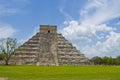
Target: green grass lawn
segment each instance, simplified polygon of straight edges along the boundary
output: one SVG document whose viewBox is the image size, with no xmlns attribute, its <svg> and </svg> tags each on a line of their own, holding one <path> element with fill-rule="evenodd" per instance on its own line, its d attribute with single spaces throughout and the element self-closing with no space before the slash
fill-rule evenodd
<svg viewBox="0 0 120 80">
<path fill-rule="evenodd" d="M 51 67 L 45 66 L 0 66 L 0 77 L 4 77 L 9 79 L 7 80 L 120 80 L 120 66 L 58 66 L 60 67 L 54 66 L 49 66 Z"/>
</svg>

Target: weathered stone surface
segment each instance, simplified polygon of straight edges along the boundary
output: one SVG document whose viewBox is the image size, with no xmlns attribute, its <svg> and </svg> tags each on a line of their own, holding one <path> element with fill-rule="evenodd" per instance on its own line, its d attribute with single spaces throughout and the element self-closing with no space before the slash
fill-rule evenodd
<svg viewBox="0 0 120 80">
<path fill-rule="evenodd" d="M 57 27 L 55 26 L 45 25 L 41 25 L 40 28 L 40 32 L 36 33 L 36 35 L 35 35 L 22 45 L 15 51 L 15 55 L 13 55 L 10 61 L 11 64 L 29 64 L 46 65 L 57 65 L 55 66 L 62 65 L 76 65 L 89 64 L 89 60 L 83 55 L 85 54 L 81 54 L 79 50 L 75 49 L 77 48 L 75 47 L 67 40 L 60 34 L 57 33 Z"/>
</svg>

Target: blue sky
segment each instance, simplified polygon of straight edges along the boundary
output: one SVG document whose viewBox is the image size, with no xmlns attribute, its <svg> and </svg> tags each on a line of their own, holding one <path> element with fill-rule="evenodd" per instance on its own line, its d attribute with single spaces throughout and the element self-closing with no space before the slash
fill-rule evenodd
<svg viewBox="0 0 120 80">
<path fill-rule="evenodd" d="M 0 0 L 0 38 L 4 38 L 9 37 L 17 38 L 19 42 L 24 42 L 34 35 L 35 33 L 39 31 L 39 25 L 42 24 L 57 25 L 58 27 L 58 32 L 63 34 L 67 39 L 83 53 L 88 57 L 99 56 L 110 56 L 115 57 L 119 55 L 120 55 L 120 5 L 120 0 Z"/>
</svg>

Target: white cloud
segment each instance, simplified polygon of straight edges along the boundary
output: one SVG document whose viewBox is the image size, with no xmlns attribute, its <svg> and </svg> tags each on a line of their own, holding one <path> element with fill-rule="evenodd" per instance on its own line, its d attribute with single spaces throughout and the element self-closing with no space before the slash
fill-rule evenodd
<svg viewBox="0 0 120 80">
<path fill-rule="evenodd" d="M 24 12 L 22 8 L 25 4 L 26 7 L 26 4 L 30 3 L 30 0 L 12 0 L 4 1 L 6 0 L 1 0 L 0 3 L 0 17 L 7 16 L 12 14 L 21 13 L 19 12 Z M 23 4 L 24 4 L 24 5 L 23 6 Z"/>
<path fill-rule="evenodd" d="M 8 16 L 11 15 L 16 14 L 24 11 L 22 10 L 23 8 L 21 7 L 25 6 L 22 4 L 26 4 L 29 3 L 30 0 L 0 0 L 0 17 Z M 0 18 L 0 38 L 4 38 L 11 37 L 15 34 L 16 30 L 9 24 L 8 25 L 5 21 L 3 24 L 3 22 Z"/>
<path fill-rule="evenodd" d="M 67 23 L 67 27 L 65 27 L 62 31 L 63 35 L 72 42 L 77 42 L 78 44 L 78 42 L 82 44 L 84 43 L 88 43 L 96 39 L 102 38 L 100 37 L 102 36 L 97 35 L 97 32 L 109 32 L 115 30 L 115 28 L 109 27 L 105 24 L 97 25 L 98 26 L 93 25 L 85 26 L 86 25 L 82 26 L 82 25 L 77 22 L 79 21 L 70 21 Z M 102 35 L 104 35 L 103 33 Z"/>
<path fill-rule="evenodd" d="M 11 8 L 5 3 L 0 3 L 0 17 L 12 14 L 18 13 L 20 10 L 16 8 Z"/>
<path fill-rule="evenodd" d="M 84 18 L 84 19 L 82 23 L 85 24 L 87 23 L 88 25 L 95 24 L 99 24 L 104 23 L 104 22 L 120 16 L 120 9 L 119 11 L 120 4 L 120 0 L 115 0 L 117 1 L 113 0 L 89 0 L 89 1 L 86 5 L 83 10 L 82 9 L 80 13 Z"/>
<path fill-rule="evenodd" d="M 0 24 L 0 38 L 3 38 L 12 37 L 16 31 L 11 25 L 5 24 Z"/>
<path fill-rule="evenodd" d="M 59 6 L 59 11 L 64 15 L 67 20 L 72 20 L 73 19 L 72 16 L 70 16 L 64 9 L 66 8 L 64 8 L 67 2 L 67 0 L 64 0 L 61 4 L 61 6 Z"/>
<path fill-rule="evenodd" d="M 109 37 L 108 35 L 106 41 L 105 42 L 101 42 L 99 41 L 95 44 L 97 45 L 89 46 L 88 46 L 83 49 L 87 50 L 83 52 L 85 52 L 87 56 L 92 56 L 90 57 L 95 56 L 107 56 L 105 55 L 110 56 L 111 56 L 115 57 L 119 55 L 120 55 L 119 52 L 120 54 L 120 48 L 119 50 L 120 46 L 120 33 L 110 32 L 110 33 Z"/>
<path fill-rule="evenodd" d="M 82 22 L 80 22 L 76 20 L 66 21 L 64 22 L 65 28 L 61 31 L 66 38 L 74 44 L 78 46 L 76 47 L 81 50 L 85 55 L 89 57 L 96 56 L 114 56 L 112 57 L 119 55 L 120 51 L 118 48 L 120 47 L 120 33 L 117 33 L 115 32 L 117 28 L 112 27 L 107 25 L 106 22 L 115 18 L 120 17 L 120 9 L 119 11 L 120 4 L 120 0 L 114 1 L 116 0 L 89 0 L 88 2 L 80 12 L 80 16 L 82 17 Z"/>
</svg>

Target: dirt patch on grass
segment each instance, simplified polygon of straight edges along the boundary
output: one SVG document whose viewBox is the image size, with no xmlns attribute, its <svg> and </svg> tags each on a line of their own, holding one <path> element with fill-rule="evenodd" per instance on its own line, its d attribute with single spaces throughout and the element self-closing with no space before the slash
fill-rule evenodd
<svg viewBox="0 0 120 80">
<path fill-rule="evenodd" d="M 0 80 L 8 80 L 8 78 L 1 78 L 0 76 Z"/>
</svg>

